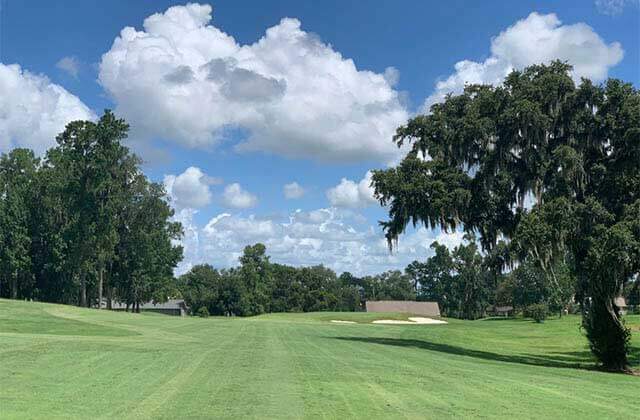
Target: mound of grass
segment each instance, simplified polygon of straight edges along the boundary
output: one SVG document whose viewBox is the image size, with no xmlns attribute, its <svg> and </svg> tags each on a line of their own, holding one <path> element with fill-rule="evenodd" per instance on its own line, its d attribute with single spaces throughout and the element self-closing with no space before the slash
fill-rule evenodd
<svg viewBox="0 0 640 420">
<path fill-rule="evenodd" d="M 437 326 L 399 326 L 371 325 L 370 320 L 384 318 L 407 319 L 405 314 L 328 313 L 267 315 L 253 318 L 182 318 L 166 316 L 149 316 L 0 300 L 0 320 L 13 331 L 0 330 L 0 418 L 320 418 L 635 418 L 640 411 L 639 377 L 595 371 L 586 341 L 579 331 L 579 316 L 552 318 L 539 325 L 528 320 L 472 321 L 448 320 L 450 324 Z M 634 331 L 632 360 L 636 367 L 640 367 L 640 335 Z M 32 323 L 57 323 L 58 334 L 41 333 Z M 627 323 L 634 328 L 640 327 L 640 316 L 627 316 Z M 329 323 L 331 319 L 354 320 L 360 324 L 340 325 Z M 105 335 L 104 328 L 126 331 L 129 335 Z M 81 330 L 84 325 L 96 326 L 95 330 Z M 17 322 L 23 318 L 34 322 L 29 324 Z"/>
<path fill-rule="evenodd" d="M 108 325 L 101 325 L 71 318 L 66 318 L 53 315 L 44 309 L 54 310 L 55 306 L 51 305 L 40 305 L 36 304 L 14 305 L 5 300 L 0 300 L 0 333 L 42 334 L 59 335 L 96 336 L 126 336 L 137 335 L 134 332 Z"/>
</svg>

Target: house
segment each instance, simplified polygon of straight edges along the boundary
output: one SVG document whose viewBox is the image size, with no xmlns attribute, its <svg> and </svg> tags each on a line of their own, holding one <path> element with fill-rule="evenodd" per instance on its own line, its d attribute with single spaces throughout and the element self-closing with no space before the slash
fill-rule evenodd
<svg viewBox="0 0 640 420">
<path fill-rule="evenodd" d="M 628 310 L 628 306 L 624 297 L 621 296 L 616 298 L 615 297 L 614 304 L 620 308 L 620 313 L 623 315 L 627 314 Z"/>
<path fill-rule="evenodd" d="M 440 315 L 439 307 L 437 302 L 404 301 L 385 300 L 383 301 L 366 301 L 365 305 L 367 312 L 398 312 L 435 317 L 439 317 Z"/>
<path fill-rule="evenodd" d="M 187 316 L 189 308 L 188 307 L 183 299 L 170 299 L 163 303 L 148 302 L 140 305 L 140 312 L 154 312 L 168 315 L 181 316 Z M 117 302 L 113 302 L 112 306 L 112 310 L 119 311 L 125 311 L 127 307 L 126 303 Z"/>
</svg>

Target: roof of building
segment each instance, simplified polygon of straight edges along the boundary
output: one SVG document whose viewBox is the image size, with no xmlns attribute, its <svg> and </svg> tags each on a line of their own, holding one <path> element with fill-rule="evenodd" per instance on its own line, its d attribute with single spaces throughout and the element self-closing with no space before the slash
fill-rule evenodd
<svg viewBox="0 0 640 420">
<path fill-rule="evenodd" d="M 186 309 L 187 305 L 183 299 L 170 299 L 163 303 L 148 302 L 140 305 L 140 310 L 149 309 L 158 309 L 173 310 Z M 114 309 L 122 309 L 126 308 L 126 303 L 118 302 L 113 302 L 112 307 Z"/>
<path fill-rule="evenodd" d="M 512 311 L 514 310 L 513 306 L 496 306 L 492 308 L 495 312 L 507 312 Z"/>
</svg>

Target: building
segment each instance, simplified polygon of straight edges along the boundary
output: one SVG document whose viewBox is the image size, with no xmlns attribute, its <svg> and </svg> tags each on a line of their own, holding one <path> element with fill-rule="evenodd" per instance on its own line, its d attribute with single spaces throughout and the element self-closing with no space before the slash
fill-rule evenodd
<svg viewBox="0 0 640 420">
<path fill-rule="evenodd" d="M 437 302 L 402 301 L 386 300 L 382 301 L 366 301 L 366 312 L 396 312 L 435 317 L 439 317 L 440 315 L 439 307 Z"/>
<path fill-rule="evenodd" d="M 491 307 L 487 308 L 487 313 L 492 316 L 497 316 L 508 317 L 513 315 L 514 313 L 514 307 L 512 306 L 489 306 Z"/>
<path fill-rule="evenodd" d="M 182 299 L 169 299 L 167 302 L 161 303 L 148 302 L 140 305 L 140 312 L 154 312 L 168 315 L 179 316 L 187 316 L 189 309 L 184 300 Z M 126 303 L 113 302 L 112 306 L 112 310 L 119 311 L 125 311 L 127 307 Z"/>
</svg>

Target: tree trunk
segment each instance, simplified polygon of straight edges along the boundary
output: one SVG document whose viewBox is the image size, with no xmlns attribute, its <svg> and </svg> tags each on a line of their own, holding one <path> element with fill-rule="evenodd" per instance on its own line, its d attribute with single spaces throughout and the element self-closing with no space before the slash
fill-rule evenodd
<svg viewBox="0 0 640 420">
<path fill-rule="evenodd" d="M 112 288 L 108 286 L 107 289 L 107 308 L 108 310 L 112 310 L 112 304 L 113 292 L 113 288 Z"/>
<path fill-rule="evenodd" d="M 17 299 L 18 289 L 18 279 L 17 272 L 14 272 L 12 276 L 11 277 L 11 299 Z"/>
<path fill-rule="evenodd" d="M 103 290 L 104 269 L 100 268 L 99 274 L 98 291 L 98 309 L 102 309 L 103 291 Z"/>
<path fill-rule="evenodd" d="M 81 274 L 80 280 L 81 280 L 80 284 L 81 288 L 80 293 L 80 307 L 86 307 L 87 305 L 87 299 L 86 280 L 86 276 L 85 274 Z"/>
</svg>

